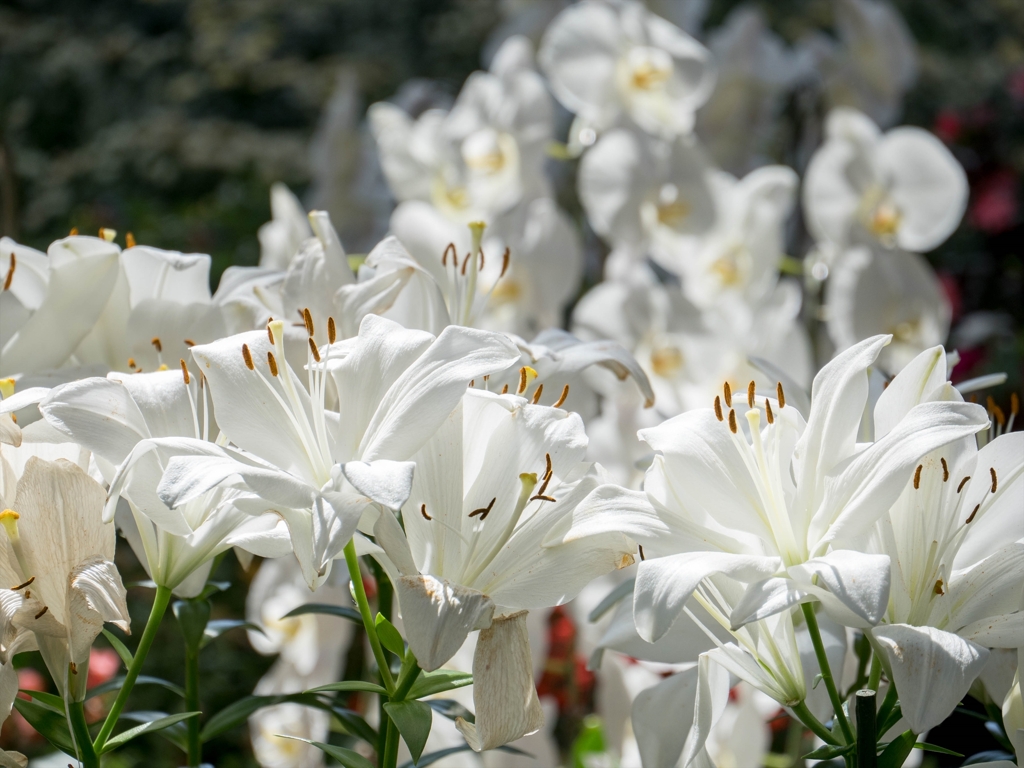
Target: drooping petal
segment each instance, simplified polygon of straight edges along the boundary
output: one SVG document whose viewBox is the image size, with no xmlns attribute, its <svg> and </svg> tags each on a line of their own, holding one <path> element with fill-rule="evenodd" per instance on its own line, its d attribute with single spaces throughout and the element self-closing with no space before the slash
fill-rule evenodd
<svg viewBox="0 0 1024 768">
<path fill-rule="evenodd" d="M 681 756 L 693 723 L 698 683 L 698 669 L 696 664 L 688 669 L 674 674 L 655 685 L 640 692 L 634 700 L 631 715 L 632 724 L 640 754 L 643 768 L 675 768 Z"/>
<path fill-rule="evenodd" d="M 898 691 L 903 715 L 911 729 L 916 733 L 921 733 L 941 723 L 957 706 L 986 663 L 990 651 L 956 635 L 931 627 L 918 627 L 902 624 L 878 626 L 871 631 L 874 641 L 881 650 Z"/>
<path fill-rule="evenodd" d="M 368 462 L 352 461 L 338 465 L 340 472 L 357 491 L 366 496 L 374 502 L 394 511 L 400 510 L 408 499 L 412 491 L 415 463 L 410 461 L 394 461 L 382 459 Z"/>
<path fill-rule="evenodd" d="M 698 664 L 698 684 L 696 689 L 693 721 L 683 755 L 683 766 L 700 766 L 702 758 L 707 759 L 707 764 L 713 764 L 705 751 L 705 744 L 712 729 L 723 713 L 729 700 L 730 678 L 726 669 L 713 662 L 712 657 L 706 653 L 701 655 Z"/>
<path fill-rule="evenodd" d="M 71 660 L 78 665 L 88 660 L 92 644 L 105 622 L 113 623 L 124 632 L 129 633 L 130 619 L 126 603 L 126 591 L 114 563 L 99 557 L 92 557 L 75 567 L 69 577 L 68 620 Z"/>
<path fill-rule="evenodd" d="M 843 625 L 863 629 L 873 626 L 880 621 L 888 605 L 891 573 L 889 556 L 863 553 L 850 550 L 837 550 L 789 568 L 788 573 L 800 586 L 821 599 L 826 610 Z M 828 595 L 822 594 L 821 586 L 828 590 Z"/>
<path fill-rule="evenodd" d="M 421 667 L 427 671 L 435 670 L 449 660 L 460 648 L 469 632 L 491 625 L 494 605 L 490 598 L 479 592 L 425 575 L 401 577 L 395 585 L 409 644 Z"/>
<path fill-rule="evenodd" d="M 907 416 L 912 408 L 922 402 L 947 380 L 947 367 L 945 349 L 939 345 L 923 351 L 898 373 L 880 395 L 873 410 L 874 426 L 874 438 L 878 440 L 890 432 L 901 420 Z"/>
</svg>

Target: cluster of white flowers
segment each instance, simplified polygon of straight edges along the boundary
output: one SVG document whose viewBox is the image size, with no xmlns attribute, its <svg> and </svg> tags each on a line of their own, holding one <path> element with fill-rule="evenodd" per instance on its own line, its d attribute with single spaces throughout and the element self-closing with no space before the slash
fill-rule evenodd
<svg viewBox="0 0 1024 768">
<path fill-rule="evenodd" d="M 471 75 L 451 108 L 411 116 L 392 103 L 373 104 L 367 117 L 396 206 L 389 236 L 364 257 L 348 256 L 326 212 L 308 212 L 283 185 L 271 190 L 272 220 L 259 230 L 260 266 L 229 268 L 211 294 L 209 255 L 181 253 L 74 233 L 41 251 L 0 240 L 0 525 L 0 622 L 0 715 L 9 715 L 17 690 L 13 654 L 39 649 L 61 697 L 32 702 L 67 725 L 44 735 L 87 766 L 135 735 L 186 721 L 189 765 L 199 765 L 202 741 L 250 718 L 253 745 L 264 766 L 315 766 L 325 752 L 346 765 L 395 767 L 401 739 L 415 760 L 427 748 L 485 752 L 543 730 L 546 715 L 535 686 L 536 618 L 600 584 L 591 666 L 618 673 L 631 714 L 606 722 L 623 764 L 655 768 L 752 764 L 763 759 L 765 719 L 782 709 L 824 743 L 815 756 L 854 759 L 866 728 L 895 765 L 972 690 L 1001 706 L 1009 742 L 1023 754 L 1024 713 L 1013 651 L 1024 653 L 1024 435 L 965 399 L 947 379 L 955 359 L 943 349 L 951 312 L 923 253 L 942 243 L 958 225 L 968 197 L 965 173 L 939 140 L 919 128 L 882 129 L 854 108 L 833 109 L 803 179 L 785 165 L 763 165 L 738 178 L 714 166 L 696 131 L 736 119 L 716 99 L 716 57 L 700 42 L 635 1 L 584 0 L 563 10 L 545 30 L 536 57 L 527 37 L 508 37 L 486 71 Z M 228 714 L 167 716 L 136 732 L 113 733 L 172 595 L 190 659 L 219 631 L 209 620 L 210 568 L 231 548 L 244 563 L 266 558 L 249 589 L 248 618 L 253 647 L 280 657 L 245 705 Z M 114 564 L 118 530 L 156 585 L 153 611 L 134 656 L 123 650 L 128 676 L 97 735 L 82 716 L 90 648 L 107 621 L 127 632 L 126 590 Z M 757 14 L 736 16 L 711 46 L 718 53 L 744 47 L 753 62 L 721 61 L 718 87 L 738 89 L 758 63 L 784 55 Z M 574 163 L 585 225 L 609 247 L 602 280 L 578 298 L 585 269 L 580 228 L 556 202 L 549 165 Z M 873 91 L 870 67 L 830 52 L 827 83 L 855 82 L 891 113 L 912 62 L 898 61 Z M 882 33 L 892 12 L 871 0 L 846 0 L 847 27 L 896 60 Z M 364 635 L 378 682 L 342 679 L 342 648 Z M 802 263 L 786 253 L 798 189 L 812 246 Z M 807 326 L 809 300 L 831 344 L 818 369 Z M 364 720 L 332 696 L 378 694 L 383 705 Z M 876 725 L 851 703 L 857 688 L 878 692 Z M 575 116 L 564 144 L 555 144 L 558 103 Z M 473 683 L 471 695 L 433 703 L 443 722 L 423 699 Z M 196 668 L 186 672 L 186 709 L 198 704 Z M 330 728 L 349 734 L 352 749 L 325 744 Z M 436 765 L 481 765 L 468 751 Z M 2 753 L 0 765 L 26 765 L 20 754 Z M 627 677 L 619 661 L 640 661 Z"/>
</svg>

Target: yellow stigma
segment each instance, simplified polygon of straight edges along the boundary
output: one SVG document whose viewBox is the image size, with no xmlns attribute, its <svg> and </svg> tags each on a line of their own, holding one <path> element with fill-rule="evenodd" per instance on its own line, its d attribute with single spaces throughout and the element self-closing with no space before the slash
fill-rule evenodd
<svg viewBox="0 0 1024 768">
<path fill-rule="evenodd" d="M 4 378 L 0 380 L 0 396 L 5 399 L 10 397 L 14 394 L 16 382 L 14 378 Z"/>
<path fill-rule="evenodd" d="M 13 510 L 8 508 L 0 512 L 0 525 L 2 525 L 11 541 L 16 543 L 20 540 L 17 522 L 20 518 L 20 514 Z"/>
<path fill-rule="evenodd" d="M 108 242 L 113 242 L 117 234 L 116 230 L 107 228 L 100 228 L 99 233 L 99 237 Z"/>
<path fill-rule="evenodd" d="M 890 203 L 883 203 L 876 208 L 870 220 L 870 229 L 875 236 L 882 237 L 890 237 L 896 234 L 902 219 L 902 215 L 897 207 Z"/>
<path fill-rule="evenodd" d="M 657 207 L 657 216 L 659 223 L 671 227 L 678 225 L 689 216 L 692 207 L 683 200 L 676 200 L 672 202 L 662 204 Z"/>
<path fill-rule="evenodd" d="M 531 367 L 527 366 L 522 366 L 519 371 L 519 382 L 516 393 L 518 395 L 522 395 L 533 381 L 538 377 L 537 371 Z"/>
</svg>

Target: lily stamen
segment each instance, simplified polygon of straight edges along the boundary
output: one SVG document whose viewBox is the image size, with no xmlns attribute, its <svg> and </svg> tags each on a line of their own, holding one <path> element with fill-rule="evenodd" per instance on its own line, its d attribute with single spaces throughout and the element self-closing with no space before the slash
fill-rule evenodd
<svg viewBox="0 0 1024 768">
<path fill-rule="evenodd" d="M 716 395 L 714 402 L 714 410 L 716 417 L 719 422 L 724 421 L 724 419 L 721 402 L 720 396 Z"/>
<path fill-rule="evenodd" d="M 30 586 L 34 582 L 36 577 L 32 575 L 28 580 L 17 586 L 11 588 L 11 591 L 18 591 L 24 588 Z"/>
<path fill-rule="evenodd" d="M 540 383 L 536 389 L 531 401 L 532 404 L 537 405 L 541 397 L 543 390 L 543 383 Z"/>
<path fill-rule="evenodd" d="M 915 471 L 913 481 L 913 486 L 915 490 L 919 490 L 920 486 L 920 482 L 923 465 L 918 465 Z"/>
<path fill-rule="evenodd" d="M 755 381 L 750 381 L 748 385 L 747 392 L 748 407 L 752 409 L 754 408 L 755 390 Z"/>
<path fill-rule="evenodd" d="M 947 463 L 944 457 L 940 457 L 940 462 L 942 467 L 943 473 L 943 483 L 947 482 L 949 478 L 949 472 Z"/>
<path fill-rule="evenodd" d="M 277 377 L 278 373 L 278 368 L 276 360 L 272 352 L 268 351 L 267 356 L 268 362 L 268 366 L 273 377 Z"/>
<path fill-rule="evenodd" d="M 495 496 L 485 508 L 480 508 L 470 512 L 468 516 L 471 518 L 478 515 L 479 515 L 483 521 L 489 513 L 493 507 L 496 501 L 496 497 Z"/>
<path fill-rule="evenodd" d="M 243 359 L 247 368 L 251 371 L 255 371 L 255 368 L 250 351 L 247 345 L 243 343 L 242 348 L 242 353 Z"/>
<path fill-rule="evenodd" d="M 559 397 L 553 405 L 552 407 L 557 408 L 562 406 L 566 400 L 570 390 L 569 384 L 565 384 Z"/>
<path fill-rule="evenodd" d="M 16 267 L 17 261 L 15 253 L 12 250 L 10 257 L 9 267 L 4 281 L 2 290 L 5 291 L 9 290 L 11 285 Z"/>
<path fill-rule="evenodd" d="M 966 483 L 970 481 L 971 476 L 965 476 L 960 482 L 955 491 L 959 494 L 962 490 Z"/>
<path fill-rule="evenodd" d="M 421 516 L 425 519 L 429 521 L 433 519 L 432 516 L 427 513 L 426 504 L 422 503 L 420 510 Z"/>
<path fill-rule="evenodd" d="M 779 404 L 780 410 L 785 407 L 785 397 L 783 387 L 781 382 L 777 382 L 777 400 Z"/>
<path fill-rule="evenodd" d="M 314 327 L 312 317 L 308 307 L 302 310 L 303 320 L 308 336 L 313 338 L 314 334 Z"/>
</svg>

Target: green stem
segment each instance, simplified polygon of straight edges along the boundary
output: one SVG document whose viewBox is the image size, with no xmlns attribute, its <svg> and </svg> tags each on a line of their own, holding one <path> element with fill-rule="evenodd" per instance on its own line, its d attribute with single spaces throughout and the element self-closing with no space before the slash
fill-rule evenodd
<svg viewBox="0 0 1024 768">
<path fill-rule="evenodd" d="M 96 751 L 100 751 L 113 730 L 131 692 L 150 648 L 156 636 L 158 628 L 169 604 L 172 594 L 170 589 L 160 585 L 156 591 L 153 605 L 143 633 L 124 682 L 103 724 L 94 744 Z"/>
<path fill-rule="evenodd" d="M 357 603 L 370 644 L 373 653 L 379 669 L 382 681 L 390 696 L 395 691 L 395 683 L 382 647 L 378 638 L 361 574 L 357 555 L 355 549 L 354 541 L 350 540 L 344 549 L 344 553 Z"/>
<path fill-rule="evenodd" d="M 201 712 L 199 692 L 200 681 L 198 652 L 194 653 L 186 648 L 185 665 L 185 707 L 187 712 Z M 188 767 L 196 768 L 202 764 L 202 747 L 200 739 L 200 729 L 199 716 L 186 719 L 187 733 L 187 745 Z"/>
<path fill-rule="evenodd" d="M 835 737 L 810 711 L 807 707 L 805 701 L 800 703 L 792 707 L 793 713 L 802 723 L 827 744 L 835 746 L 839 745 L 838 741 Z"/>
<path fill-rule="evenodd" d="M 380 768 L 396 768 L 397 764 L 399 743 L 399 735 L 398 730 L 393 721 L 388 718 L 385 723 L 386 727 L 386 736 L 384 753 L 379 764 Z"/>
<path fill-rule="evenodd" d="M 876 746 L 877 742 L 876 723 L 876 691 L 872 689 L 861 689 L 855 695 L 855 702 L 857 722 L 857 733 L 856 762 L 857 768 L 877 768 L 877 755 Z"/>
<path fill-rule="evenodd" d="M 412 654 L 412 649 L 407 649 L 407 658 L 411 660 L 411 665 L 405 671 L 404 676 L 400 676 L 396 690 L 392 698 L 393 701 L 401 701 L 405 699 L 420 674 L 421 670 L 415 658 Z"/>
<path fill-rule="evenodd" d="M 83 768 L 99 768 L 100 762 L 89 733 L 84 711 L 84 702 L 79 701 L 68 703 L 68 714 L 79 756 Z"/>
<path fill-rule="evenodd" d="M 867 686 L 870 690 L 878 691 L 882 672 L 882 666 L 880 658 L 877 654 L 873 654 L 872 664 L 869 678 Z"/>
<path fill-rule="evenodd" d="M 888 730 L 885 726 L 889 717 L 898 701 L 898 693 L 893 682 L 890 679 L 889 688 L 878 711 L 876 721 L 884 730 L 879 734 L 883 736 Z"/>
<path fill-rule="evenodd" d="M 821 637 L 813 606 L 806 603 L 801 606 L 806 621 L 822 676 L 824 682 L 837 719 L 847 744 L 853 743 L 854 735 L 848 719 L 843 709 L 842 702 L 835 684 Z"/>
</svg>

